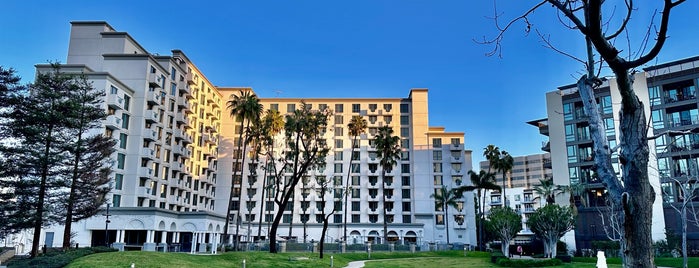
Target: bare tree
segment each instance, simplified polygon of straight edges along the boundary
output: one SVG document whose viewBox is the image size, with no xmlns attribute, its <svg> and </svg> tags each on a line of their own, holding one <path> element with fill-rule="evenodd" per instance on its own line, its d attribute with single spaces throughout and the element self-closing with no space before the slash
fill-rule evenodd
<svg viewBox="0 0 699 268">
<path fill-rule="evenodd" d="M 547 47 L 577 60 L 585 65 L 586 73 L 578 80 L 577 87 L 584 104 L 584 110 L 589 119 L 590 130 L 594 144 L 595 163 L 598 174 L 609 192 L 610 200 L 621 209 L 622 237 L 621 249 L 624 256 L 624 267 L 654 267 L 651 230 L 652 216 L 652 205 L 655 199 L 655 194 L 649 180 L 648 171 L 649 154 L 648 143 L 648 128 L 643 104 L 633 90 L 633 81 L 635 69 L 653 60 L 659 53 L 666 42 L 671 10 L 681 4 L 685 0 L 663 0 L 663 5 L 658 25 L 654 24 L 654 15 L 645 35 L 641 37 L 642 44 L 636 52 L 630 49 L 630 36 L 628 27 L 632 14 L 640 12 L 634 5 L 634 0 L 624 0 L 622 20 L 614 20 L 615 2 L 598 0 L 543 0 L 503 26 L 498 23 L 500 15 L 496 12 L 495 21 L 500 33 L 491 39 L 484 39 L 481 43 L 491 44 L 495 47 L 491 55 L 498 53 L 505 32 L 517 22 L 523 22 L 528 32 L 533 28 L 530 19 L 534 11 L 546 6 L 551 6 L 556 10 L 563 25 L 582 34 L 587 47 L 584 57 L 577 57 L 555 47 L 546 36 L 537 31 Z M 616 77 L 616 83 L 621 97 L 619 158 L 621 166 L 621 178 L 617 177 L 612 165 L 611 154 L 617 149 L 609 147 L 602 118 L 598 111 L 594 91 L 601 83 L 595 68 L 603 62 Z M 628 44 L 625 56 L 617 44 Z"/>
</svg>

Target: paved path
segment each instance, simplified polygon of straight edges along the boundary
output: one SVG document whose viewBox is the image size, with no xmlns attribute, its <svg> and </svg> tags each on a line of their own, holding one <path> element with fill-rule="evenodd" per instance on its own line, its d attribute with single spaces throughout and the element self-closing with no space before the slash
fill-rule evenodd
<svg viewBox="0 0 699 268">
<path fill-rule="evenodd" d="M 348 263 L 348 265 L 344 268 L 360 268 L 365 266 L 365 262 L 367 261 L 355 261 Z"/>
<path fill-rule="evenodd" d="M 439 257 L 417 257 L 413 258 L 399 258 L 383 259 L 369 260 L 355 261 L 348 263 L 349 264 L 343 268 L 361 268 L 365 266 L 365 262 L 370 261 L 388 261 L 397 260 L 416 259 L 435 258 L 441 258 Z"/>
</svg>

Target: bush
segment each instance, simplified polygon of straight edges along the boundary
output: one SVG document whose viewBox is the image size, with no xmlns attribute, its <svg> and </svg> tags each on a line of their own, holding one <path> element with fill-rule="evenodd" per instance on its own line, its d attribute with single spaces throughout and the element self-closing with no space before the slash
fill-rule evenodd
<svg viewBox="0 0 699 268">
<path fill-rule="evenodd" d="M 96 253 L 110 252 L 117 251 L 116 249 L 104 247 L 96 247 L 94 248 L 86 248 L 70 249 L 65 251 L 59 250 L 47 250 L 47 253 L 32 259 L 13 259 L 8 263 L 8 267 L 42 267 L 51 268 L 55 267 L 57 268 L 66 266 L 74 260 L 81 257 Z"/>
<path fill-rule="evenodd" d="M 498 251 L 493 251 L 490 256 L 492 264 L 493 263 L 499 263 L 497 262 L 501 259 L 508 259 L 502 252 Z"/>
<path fill-rule="evenodd" d="M 561 260 L 563 262 L 568 263 L 572 262 L 572 257 L 568 255 L 558 255 L 554 258 Z"/>
<path fill-rule="evenodd" d="M 542 267 L 557 266 L 562 265 L 562 261 L 558 259 L 535 260 L 513 259 L 502 258 L 497 260 L 497 265 L 504 267 Z"/>
</svg>

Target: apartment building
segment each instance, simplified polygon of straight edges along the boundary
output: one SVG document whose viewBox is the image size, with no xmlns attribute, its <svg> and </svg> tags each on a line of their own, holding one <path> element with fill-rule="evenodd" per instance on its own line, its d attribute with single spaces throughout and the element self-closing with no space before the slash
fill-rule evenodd
<svg viewBox="0 0 699 268">
<path fill-rule="evenodd" d="M 240 240 L 247 241 L 267 237 L 269 223 L 278 208 L 260 193 L 265 180 L 258 164 L 248 160 L 242 163 L 242 153 L 235 153 L 240 124 L 228 114 L 226 103 L 233 95 L 251 88 L 215 87 L 181 50 L 173 50 L 170 55 L 152 55 L 126 32 L 119 32 L 105 22 L 72 22 L 67 62 L 60 71 L 86 75 L 95 88 L 106 92 L 104 109 L 110 114 L 98 131 L 117 139 L 108 211 L 73 225 L 74 241 L 81 246 L 109 244 L 121 250 L 200 252 L 215 252 L 224 231 L 228 202 L 232 202 L 231 216 L 240 211 L 241 219 L 232 219 L 228 227 L 231 238 L 240 223 Z M 471 169 L 471 152 L 465 149 L 464 132 L 447 132 L 441 127 L 428 126 L 428 89 L 412 89 L 407 97 L 382 99 L 371 98 L 351 99 L 304 99 L 314 109 L 329 109 L 333 111 L 330 129 L 325 135 L 332 149 L 325 169 L 309 172 L 307 182 L 320 177 L 333 178 L 335 189 L 342 189 L 350 170 L 350 193 L 347 243 L 383 242 L 383 222 L 388 222 L 388 240 L 404 244 L 445 243 L 448 231 L 452 243 L 475 244 L 475 224 L 472 193 L 466 194 L 457 208 L 449 208 L 448 214 L 436 207 L 430 195 L 443 185 L 452 188 L 471 182 L 462 176 Z M 322 225 L 318 223 L 319 193 L 313 183 L 301 183 L 295 193 L 293 205 L 287 208 L 278 235 L 291 240 L 319 241 Z M 380 170 L 372 138 L 382 125 L 390 125 L 401 139 L 402 154 L 398 164 L 388 172 L 384 185 L 380 185 Z M 352 148 L 346 125 L 354 114 L 363 116 L 370 125 L 356 148 Z M 302 99 L 260 98 L 265 109 L 277 109 L 283 114 L 293 111 Z M 50 247 L 62 244 L 62 226 L 50 226 L 42 232 L 42 243 Z M 343 217 L 332 217 L 327 241 L 342 241 L 341 229 Z M 239 184 L 233 176 L 233 167 L 242 167 L 244 173 Z M 257 238 L 258 219 L 262 219 L 263 233 Z M 335 205 L 339 199 L 334 195 L 325 205 Z M 49 66 L 37 64 L 37 72 L 47 71 Z M 293 224 L 291 235 L 281 231 Z M 233 184 L 234 200 L 228 200 Z M 386 206 L 386 218 L 379 212 Z M 243 202 L 237 202 L 239 194 L 243 196 Z M 307 227 L 305 231 L 301 228 L 304 221 Z"/>
<path fill-rule="evenodd" d="M 693 57 L 645 68 L 643 72 L 635 73 L 634 90 L 645 105 L 645 112 L 649 120 L 649 145 L 650 153 L 649 172 L 650 182 L 656 193 L 655 202 L 651 208 L 654 214 L 652 232 L 654 241 L 665 239 L 666 228 L 675 234 L 681 234 L 682 219 L 672 206 L 676 207 L 685 200 L 681 191 L 682 187 L 689 187 L 688 182 L 696 178 L 697 170 L 696 146 L 698 138 L 696 130 L 699 125 L 696 95 L 696 88 L 699 83 L 699 57 Z M 541 148 L 551 153 L 553 177 L 556 184 L 581 184 L 585 186 L 585 193 L 575 197 L 575 204 L 578 208 L 578 220 L 575 232 L 576 242 L 579 249 L 591 248 L 591 241 L 608 239 L 618 237 L 608 226 L 609 220 L 604 211 L 608 207 L 606 200 L 607 193 L 601 181 L 594 175 L 592 145 L 587 119 L 584 114 L 582 102 L 575 85 L 568 85 L 546 94 L 548 118 L 529 122 L 538 127 L 543 135 L 548 136 L 550 140 Z M 610 148 L 615 148 L 618 140 L 618 114 L 621 99 L 614 79 L 607 79 L 595 92 L 605 125 L 605 132 L 609 140 Z M 699 228 L 689 223 L 688 235 L 690 246 L 699 247 Z M 611 160 L 618 174 L 619 162 L 615 154 Z M 693 202 L 699 201 L 694 195 Z"/>
<path fill-rule="evenodd" d="M 552 179 L 551 159 L 549 153 L 520 156 L 513 156 L 513 166 L 511 171 L 507 173 L 504 179 L 505 190 L 503 195 L 503 191 L 486 191 L 485 196 L 485 211 L 489 211 L 491 208 L 498 207 L 507 206 L 513 209 L 522 216 L 522 229 L 518 234 L 514 242 L 516 244 L 529 244 L 534 235 L 526 224 L 529 216 L 537 209 L 545 205 L 546 200 L 534 191 L 534 187 L 541 184 L 539 180 L 547 180 Z M 481 161 L 479 165 L 481 170 L 491 170 L 495 175 L 495 183 L 502 187 L 503 183 L 503 176 L 501 172 L 491 169 L 489 161 Z"/>
</svg>

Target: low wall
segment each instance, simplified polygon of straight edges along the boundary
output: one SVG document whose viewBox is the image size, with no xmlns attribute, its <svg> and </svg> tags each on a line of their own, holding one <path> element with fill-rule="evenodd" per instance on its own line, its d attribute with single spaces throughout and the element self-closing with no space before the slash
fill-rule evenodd
<svg viewBox="0 0 699 268">
<path fill-rule="evenodd" d="M 5 250 L 0 253 L 0 264 L 4 263 L 7 261 L 11 258 L 15 256 L 15 249 L 13 248 L 11 249 Z"/>
</svg>

